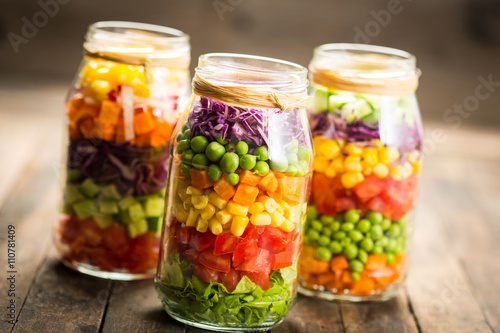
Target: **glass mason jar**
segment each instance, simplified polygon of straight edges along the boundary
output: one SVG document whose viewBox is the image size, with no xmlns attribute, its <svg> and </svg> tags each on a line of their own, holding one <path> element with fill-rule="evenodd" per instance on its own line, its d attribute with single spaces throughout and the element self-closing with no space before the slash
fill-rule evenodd
<svg viewBox="0 0 500 333">
<path fill-rule="evenodd" d="M 307 102 L 307 69 L 296 64 L 269 58 L 232 54 L 207 54 L 200 57 L 193 84 L 193 101 L 174 132 L 176 139 L 171 151 L 165 223 L 161 245 L 159 265 L 155 281 L 157 291 L 166 311 L 175 319 L 193 326 L 221 331 L 249 331 L 266 330 L 280 323 L 295 303 L 297 279 L 296 267 L 302 239 L 302 226 L 305 220 L 309 179 L 312 166 L 312 145 L 305 107 Z"/>
<path fill-rule="evenodd" d="M 404 280 L 409 238 L 412 230 L 414 201 L 416 196 L 421 164 L 423 131 L 415 94 L 420 73 L 416 66 L 415 56 L 402 51 L 384 47 L 354 44 L 328 44 L 316 48 L 310 67 L 310 79 L 312 84 L 313 96 L 308 111 L 312 131 L 315 156 L 313 167 L 312 191 L 304 234 L 304 244 L 299 263 L 299 291 L 306 295 L 327 299 L 358 301 L 381 301 L 393 297 Z"/>
<path fill-rule="evenodd" d="M 182 32 L 174 29 L 154 25 L 125 22 L 98 22 L 89 27 L 86 37 L 84 58 L 67 98 L 65 118 L 66 128 L 62 173 L 63 193 L 62 215 L 55 230 L 55 243 L 66 265 L 81 272 L 99 277 L 125 280 L 155 277 L 159 248 L 159 239 L 163 218 L 167 175 L 169 139 L 180 114 L 179 109 L 186 104 L 189 91 L 189 74 L 190 52 L 189 37 Z"/>
</svg>

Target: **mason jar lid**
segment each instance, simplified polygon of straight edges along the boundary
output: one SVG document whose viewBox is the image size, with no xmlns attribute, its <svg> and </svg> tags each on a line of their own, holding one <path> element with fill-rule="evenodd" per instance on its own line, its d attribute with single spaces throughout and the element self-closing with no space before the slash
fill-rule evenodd
<svg viewBox="0 0 500 333">
<path fill-rule="evenodd" d="M 189 66 L 190 60 L 190 51 L 189 36 L 181 31 L 176 29 L 157 25 L 131 22 L 113 21 L 105 21 L 95 23 L 89 26 L 85 39 L 84 47 L 87 54 L 89 55 L 134 65 L 140 65 L 146 62 L 155 63 L 161 63 L 168 66 L 184 68 Z"/>
</svg>

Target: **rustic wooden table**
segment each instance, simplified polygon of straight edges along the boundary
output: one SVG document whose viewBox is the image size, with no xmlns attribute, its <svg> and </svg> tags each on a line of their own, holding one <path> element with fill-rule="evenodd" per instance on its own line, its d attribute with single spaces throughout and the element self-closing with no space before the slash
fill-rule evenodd
<svg viewBox="0 0 500 333">
<path fill-rule="evenodd" d="M 351 304 L 320 301 L 300 296 L 296 306 L 283 323 L 271 332 L 500 332 L 500 208 L 500 133 L 466 128 L 445 131 L 439 136 L 440 127 L 428 125 L 427 153 L 418 203 L 417 220 L 408 279 L 405 287 L 395 299 L 382 303 Z M 202 332 L 174 321 L 163 310 L 154 290 L 152 281 L 119 282 L 89 277 L 70 270 L 61 264 L 52 244 L 52 226 L 56 218 L 60 143 L 62 132 L 59 113 L 48 109 L 61 110 L 62 97 L 61 90 L 45 87 L 29 95 L 6 89 L 0 90 L 0 259 L 0 332 Z M 15 226 L 15 266 L 12 270 L 7 266 L 9 225 Z M 15 325 L 8 322 L 10 312 L 15 312 Z M 16 280 L 7 280 L 12 273 Z M 15 297 L 8 293 L 15 289 Z"/>
</svg>

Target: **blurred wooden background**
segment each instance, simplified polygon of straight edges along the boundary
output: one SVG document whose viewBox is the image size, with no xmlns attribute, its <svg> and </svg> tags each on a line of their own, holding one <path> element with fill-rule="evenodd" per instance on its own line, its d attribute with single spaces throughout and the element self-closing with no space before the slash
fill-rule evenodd
<svg viewBox="0 0 500 333">
<path fill-rule="evenodd" d="M 365 0 L 351 1 L 317 0 L 175 0 L 109 1 L 87 0 L 2 0 L 0 6 L 0 90 L 7 91 L 16 82 L 22 86 L 42 82 L 41 90 L 52 80 L 67 86 L 75 72 L 81 57 L 83 37 L 89 24 L 101 20 L 126 20 L 158 24 L 179 28 L 192 36 L 192 69 L 200 54 L 210 52 L 235 52 L 277 57 L 307 65 L 312 55 L 313 47 L 332 42 L 363 42 L 400 48 L 416 55 L 423 73 L 418 94 L 424 119 L 446 123 L 443 119 L 444 113 L 455 104 L 461 104 L 469 95 L 474 95 L 479 76 L 492 75 L 494 82 L 500 82 L 500 0 Z M 500 90 L 481 102 L 479 108 L 466 118 L 462 116 L 464 125 L 476 125 L 500 128 Z M 33 23 L 34 16 L 42 24 L 34 36 L 26 39 L 26 44 L 19 44 L 17 54 L 7 36 L 11 33 L 22 37 L 23 17 Z M 40 3 L 59 3 L 56 14 L 44 21 Z"/>
</svg>

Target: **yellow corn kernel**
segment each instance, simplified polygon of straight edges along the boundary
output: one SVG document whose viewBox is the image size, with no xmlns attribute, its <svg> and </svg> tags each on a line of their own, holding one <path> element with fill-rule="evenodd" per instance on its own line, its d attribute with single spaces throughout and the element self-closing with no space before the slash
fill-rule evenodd
<svg viewBox="0 0 500 333">
<path fill-rule="evenodd" d="M 364 180 L 364 175 L 360 172 L 348 172 L 341 175 L 341 183 L 344 188 L 349 189 L 360 183 Z"/>
<path fill-rule="evenodd" d="M 101 100 L 103 99 L 107 99 L 107 97 L 112 88 L 109 82 L 101 80 L 97 80 L 91 82 L 90 87 L 95 93 L 97 98 Z"/>
<path fill-rule="evenodd" d="M 284 214 L 284 210 L 285 208 L 281 205 L 279 205 L 276 211 L 280 213 L 282 215 Z M 283 200 L 282 203 L 285 203 Z"/>
<path fill-rule="evenodd" d="M 212 218 L 208 220 L 208 226 L 210 230 L 214 235 L 218 235 L 219 234 L 223 231 L 223 227 L 221 223 L 214 217 L 212 217 Z"/>
<path fill-rule="evenodd" d="M 196 230 L 199 232 L 203 233 L 207 231 L 208 229 L 208 221 L 201 218 L 201 216 L 197 219 L 196 224 Z"/>
<path fill-rule="evenodd" d="M 201 210 L 205 208 L 208 204 L 208 197 L 204 195 L 193 195 L 191 198 L 191 202 L 195 209 Z"/>
<path fill-rule="evenodd" d="M 250 220 L 253 225 L 261 226 L 264 225 L 270 225 L 271 223 L 271 217 L 269 213 L 265 212 L 260 212 L 251 215 Z"/>
<path fill-rule="evenodd" d="M 208 195 L 208 201 L 212 204 L 219 209 L 221 209 L 225 208 L 227 204 L 227 200 L 225 200 L 218 195 L 215 191 L 211 191 Z"/>
<path fill-rule="evenodd" d="M 410 177 L 413 173 L 413 167 L 411 163 L 407 162 L 405 162 L 402 166 L 402 174 L 403 178 L 407 178 Z"/>
<path fill-rule="evenodd" d="M 337 172 L 337 174 L 340 174 L 344 172 L 344 158 L 342 155 L 338 157 L 331 162 L 329 168 L 331 167 L 331 168 Z"/>
<path fill-rule="evenodd" d="M 295 228 L 295 224 L 288 220 L 285 220 L 280 226 L 279 228 L 284 231 L 286 232 L 290 232 L 294 230 Z"/>
<path fill-rule="evenodd" d="M 389 168 L 385 165 L 381 163 L 380 163 L 373 167 L 373 174 L 377 177 L 381 179 L 385 179 L 388 175 L 389 173 Z"/>
<path fill-rule="evenodd" d="M 415 174 L 420 172 L 421 166 L 421 162 L 420 160 L 412 164 L 413 169 L 413 173 L 415 173 Z"/>
<path fill-rule="evenodd" d="M 361 162 L 361 158 L 360 156 L 356 156 L 350 155 L 351 156 L 347 156 L 344 161 L 344 166 L 345 170 L 349 172 L 349 171 L 356 172 L 361 172 L 363 168 L 362 167 Z"/>
<path fill-rule="evenodd" d="M 335 140 L 341 149 L 345 146 L 346 142 L 345 139 L 341 139 L 342 138 L 338 139 L 335 139 Z"/>
<path fill-rule="evenodd" d="M 327 140 L 320 136 L 317 136 L 313 137 L 313 143 L 314 149 L 316 149 L 320 146 L 318 145 L 325 140 Z"/>
<path fill-rule="evenodd" d="M 336 157 L 340 152 L 340 148 L 336 141 L 334 140 L 327 139 L 320 143 L 316 152 L 317 155 L 320 156 L 330 159 L 332 159 Z"/>
<path fill-rule="evenodd" d="M 330 178 L 334 178 L 337 174 L 337 173 L 333 167 L 328 167 L 325 172 L 324 172 L 326 176 Z"/>
<path fill-rule="evenodd" d="M 392 178 L 397 181 L 401 181 L 404 177 L 403 178 L 403 173 L 402 169 L 403 169 L 401 165 L 398 165 L 398 166 L 390 168 L 390 173 Z"/>
<path fill-rule="evenodd" d="M 400 155 L 398 149 L 395 147 L 384 147 L 379 153 L 379 158 L 380 162 L 386 165 L 390 165 L 390 164 L 398 159 Z"/>
<path fill-rule="evenodd" d="M 378 165 L 378 156 L 377 149 L 375 148 L 365 148 L 363 155 L 363 162 L 369 165 L 370 166 L 375 166 L 377 163 Z"/>
<path fill-rule="evenodd" d="M 187 196 L 189 197 L 183 202 L 183 205 L 185 209 L 190 209 L 188 208 L 192 207 L 191 196 Z"/>
<path fill-rule="evenodd" d="M 178 189 L 177 193 L 183 202 L 187 200 L 187 199 L 191 197 L 190 195 L 186 193 L 186 188 L 178 188 Z"/>
<path fill-rule="evenodd" d="M 249 208 L 248 206 L 244 206 L 235 202 L 232 200 L 231 199 L 228 203 L 226 208 L 228 212 L 234 215 L 242 216 L 246 216 L 248 213 Z"/>
<path fill-rule="evenodd" d="M 186 190 L 186 194 L 195 196 L 193 195 L 199 196 L 203 195 L 203 192 L 200 190 L 194 187 L 190 186 L 188 186 Z"/>
<path fill-rule="evenodd" d="M 264 204 L 260 202 L 255 202 L 250 206 L 249 211 L 250 214 L 254 214 L 259 212 L 263 212 L 265 209 Z"/>
<path fill-rule="evenodd" d="M 215 212 L 216 211 L 215 206 L 210 203 L 208 203 L 205 208 L 201 209 L 200 212 L 200 216 L 204 219 L 208 221 L 209 220 L 214 216 Z"/>
<path fill-rule="evenodd" d="M 324 173 L 328 167 L 330 160 L 324 157 L 320 156 L 316 156 L 313 161 L 313 170 L 315 171 Z"/>
<path fill-rule="evenodd" d="M 273 213 L 279 206 L 279 205 L 273 198 L 263 195 L 265 196 L 259 196 L 257 199 L 257 201 L 263 203 L 264 206 L 266 211 L 270 213 Z"/>
<path fill-rule="evenodd" d="M 301 206 L 299 203 L 298 205 L 292 206 L 286 209 L 285 210 L 284 214 L 284 218 L 288 220 L 293 223 L 298 223 L 300 222 L 301 212 L 302 211 Z"/>
<path fill-rule="evenodd" d="M 249 221 L 248 217 L 238 216 L 234 216 L 233 220 L 231 224 L 231 229 L 230 227 L 231 232 L 234 236 L 238 236 L 238 237 L 242 235 L 245 229 L 249 223 Z"/>
<path fill-rule="evenodd" d="M 232 220 L 233 216 L 233 215 L 229 213 L 226 209 L 223 209 L 216 213 L 215 215 L 218 221 L 221 222 L 222 225 L 224 225 L 228 223 Z"/>
<path fill-rule="evenodd" d="M 196 222 L 199 216 L 199 212 L 193 208 L 190 208 L 186 221 L 186 226 L 193 227 L 197 226 L 196 225 Z"/>
<path fill-rule="evenodd" d="M 182 203 L 179 203 L 174 206 L 173 214 L 180 223 L 186 223 L 188 215 L 188 211 L 184 208 Z"/>
<path fill-rule="evenodd" d="M 285 216 L 284 218 L 283 214 L 278 211 L 273 212 L 275 213 L 270 214 L 271 218 L 271 226 L 278 227 L 285 221 Z"/>
<path fill-rule="evenodd" d="M 363 152 L 363 149 L 360 147 L 354 144 L 350 143 L 351 144 L 348 144 L 342 149 L 350 155 L 352 155 L 361 156 Z"/>
<path fill-rule="evenodd" d="M 373 171 L 373 168 L 369 167 L 368 168 L 364 168 L 363 170 L 363 174 L 364 176 L 368 176 L 372 175 Z"/>
<path fill-rule="evenodd" d="M 411 153 L 407 153 L 406 156 L 407 160 L 412 164 L 417 163 L 419 160 L 419 153 L 417 152 L 413 152 Z"/>
<path fill-rule="evenodd" d="M 381 147 L 383 147 L 383 145 L 380 139 L 376 139 L 372 141 L 371 144 L 372 145 L 376 147 L 376 148 Z"/>
</svg>

